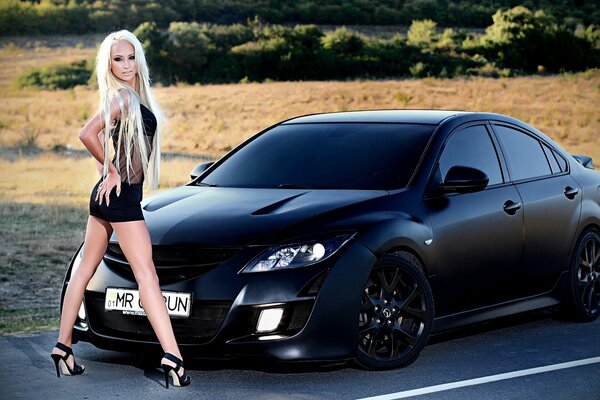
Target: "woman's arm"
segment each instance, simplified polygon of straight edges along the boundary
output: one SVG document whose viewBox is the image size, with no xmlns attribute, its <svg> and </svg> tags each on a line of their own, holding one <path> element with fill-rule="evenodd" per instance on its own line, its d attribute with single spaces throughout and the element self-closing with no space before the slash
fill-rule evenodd
<svg viewBox="0 0 600 400">
<path fill-rule="evenodd" d="M 102 164 L 97 160 L 95 160 L 96 164 L 96 167 L 98 172 L 101 177 L 103 176 L 103 164 Z M 101 146 L 104 147 L 104 138 L 105 138 L 103 129 L 97 134 L 99 142 L 103 145 Z"/>
<path fill-rule="evenodd" d="M 90 153 L 100 165 L 104 165 L 104 157 L 103 134 L 104 120 L 99 112 L 89 120 L 81 130 L 79 134 L 79 138 Z M 99 186 L 96 199 L 102 203 L 102 197 L 105 198 L 107 206 L 109 205 L 109 197 L 113 188 L 116 188 L 117 197 L 120 195 L 121 187 L 121 178 L 117 169 L 112 163 L 109 163 L 109 171 L 103 182 Z M 119 119 L 121 114 L 119 105 L 117 99 L 113 98 L 111 103 L 109 120 Z"/>
</svg>

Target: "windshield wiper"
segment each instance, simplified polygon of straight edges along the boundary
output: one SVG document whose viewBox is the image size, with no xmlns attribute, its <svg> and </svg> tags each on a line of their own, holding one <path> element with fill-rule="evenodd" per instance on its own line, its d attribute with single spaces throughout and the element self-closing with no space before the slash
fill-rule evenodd
<svg viewBox="0 0 600 400">
<path fill-rule="evenodd" d="M 219 185 L 215 184 L 201 182 L 197 182 L 196 185 L 199 186 L 215 187 L 219 187 Z"/>
</svg>

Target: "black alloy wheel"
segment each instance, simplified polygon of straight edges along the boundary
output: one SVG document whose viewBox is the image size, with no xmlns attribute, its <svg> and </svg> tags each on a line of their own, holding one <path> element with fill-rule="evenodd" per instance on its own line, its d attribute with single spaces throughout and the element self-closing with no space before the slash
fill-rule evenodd
<svg viewBox="0 0 600 400">
<path fill-rule="evenodd" d="M 570 267 L 570 291 L 567 305 L 569 314 L 568 315 L 578 321 L 587 322 L 595 320 L 600 314 L 600 233 L 595 229 L 591 229 L 584 232 L 580 237 L 576 244 Z"/>
<path fill-rule="evenodd" d="M 359 366 L 368 369 L 389 369 L 407 366 L 416 359 L 428 340 L 433 322 L 434 312 L 433 298 L 430 287 L 423 273 L 419 260 L 409 252 L 395 252 L 382 257 L 372 269 L 363 292 L 358 322 L 358 349 L 356 361 Z"/>
</svg>

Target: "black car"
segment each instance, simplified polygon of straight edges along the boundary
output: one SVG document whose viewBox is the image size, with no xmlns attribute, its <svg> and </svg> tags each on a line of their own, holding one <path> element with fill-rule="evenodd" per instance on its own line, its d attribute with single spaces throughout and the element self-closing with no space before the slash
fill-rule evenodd
<svg viewBox="0 0 600 400">
<path fill-rule="evenodd" d="M 383 110 L 308 115 L 281 122 L 255 135 L 213 164 L 198 165 L 189 184 L 145 199 L 142 206 L 153 244 L 153 257 L 178 341 L 186 354 L 204 357 L 268 356 L 281 360 L 355 361 L 364 368 L 378 369 L 401 367 L 414 361 L 432 333 L 506 315 L 555 306 L 576 320 L 591 321 L 598 317 L 600 305 L 600 176 L 587 156 L 571 156 L 538 130 L 516 119 L 496 114 L 447 111 L 405 111 Z M 105 349 L 142 350 L 159 346 L 141 307 L 132 271 L 113 235 L 104 258 L 87 289 L 75 328 L 78 338 Z M 67 271 L 64 288 L 82 256 L 78 250 Z"/>
</svg>

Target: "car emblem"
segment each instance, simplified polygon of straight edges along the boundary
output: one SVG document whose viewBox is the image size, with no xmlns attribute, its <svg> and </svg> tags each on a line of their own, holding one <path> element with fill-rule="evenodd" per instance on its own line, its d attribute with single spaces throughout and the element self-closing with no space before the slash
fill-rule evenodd
<svg viewBox="0 0 600 400">
<path fill-rule="evenodd" d="M 391 315 L 391 311 L 387 308 L 385 308 L 382 313 L 385 318 L 389 318 Z"/>
</svg>

